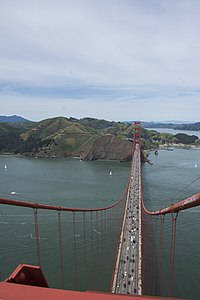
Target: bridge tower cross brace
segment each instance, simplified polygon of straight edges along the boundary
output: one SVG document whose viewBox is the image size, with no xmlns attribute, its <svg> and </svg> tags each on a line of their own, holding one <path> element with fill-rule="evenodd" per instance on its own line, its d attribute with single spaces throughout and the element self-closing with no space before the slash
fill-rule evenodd
<svg viewBox="0 0 200 300">
<path fill-rule="evenodd" d="M 139 121 L 135 121 L 134 124 L 134 146 L 136 146 L 136 144 L 139 144 L 140 147 L 141 141 L 141 128 L 140 123 Z"/>
</svg>

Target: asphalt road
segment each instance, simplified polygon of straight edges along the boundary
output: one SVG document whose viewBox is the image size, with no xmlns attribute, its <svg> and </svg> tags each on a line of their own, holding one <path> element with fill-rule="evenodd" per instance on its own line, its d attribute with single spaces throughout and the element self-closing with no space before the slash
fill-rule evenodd
<svg viewBox="0 0 200 300">
<path fill-rule="evenodd" d="M 117 277 L 115 286 L 113 292 L 117 293 L 128 294 L 138 294 L 139 258 L 139 219 L 139 162 L 139 150 L 135 149 L 134 158 L 133 162 L 130 179 L 130 186 L 127 201 L 125 215 L 125 220 L 124 225 L 122 229 L 122 241 L 120 250 L 118 254 L 119 256 L 118 260 L 117 273 Z"/>
</svg>

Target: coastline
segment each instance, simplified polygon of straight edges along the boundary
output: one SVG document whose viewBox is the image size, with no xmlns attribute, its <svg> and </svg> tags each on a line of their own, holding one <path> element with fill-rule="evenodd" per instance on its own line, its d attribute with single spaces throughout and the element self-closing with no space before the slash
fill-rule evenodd
<svg viewBox="0 0 200 300">
<path fill-rule="evenodd" d="M 159 145 L 159 149 L 162 150 L 168 150 L 176 148 L 182 149 L 195 150 L 200 150 L 200 144 L 199 146 L 195 145 L 190 144 L 192 145 L 187 144 L 189 145 L 183 144 L 178 144 L 170 143 L 172 144 L 167 144 Z"/>
</svg>

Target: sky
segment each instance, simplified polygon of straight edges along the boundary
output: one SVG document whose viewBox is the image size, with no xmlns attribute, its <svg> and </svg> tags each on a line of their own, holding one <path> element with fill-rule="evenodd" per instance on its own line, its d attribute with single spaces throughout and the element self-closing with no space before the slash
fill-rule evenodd
<svg viewBox="0 0 200 300">
<path fill-rule="evenodd" d="M 153 121 L 181 120 L 195 122 L 200 120 L 200 0 L 194 0 L 33 0 L 0 0 L 0 115 L 19 115 L 31 120 L 36 121 L 58 116 L 81 118 L 88 117 L 118 121 L 130 120 Z"/>
</svg>

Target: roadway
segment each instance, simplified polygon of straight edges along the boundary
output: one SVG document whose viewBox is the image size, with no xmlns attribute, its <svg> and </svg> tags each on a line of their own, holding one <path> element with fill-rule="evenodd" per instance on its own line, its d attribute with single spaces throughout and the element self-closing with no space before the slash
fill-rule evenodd
<svg viewBox="0 0 200 300">
<path fill-rule="evenodd" d="M 140 150 L 139 145 L 136 144 L 136 148 L 134 154 L 131 172 L 128 194 L 127 196 L 123 223 L 118 252 L 117 262 L 115 268 L 112 290 L 113 293 L 130 294 L 140 294 L 141 286 L 141 268 L 140 264 L 141 260 L 141 254 L 140 247 L 141 249 L 140 230 L 141 230 L 140 223 L 141 214 L 140 213 L 140 193 L 139 189 L 140 185 Z"/>
</svg>

